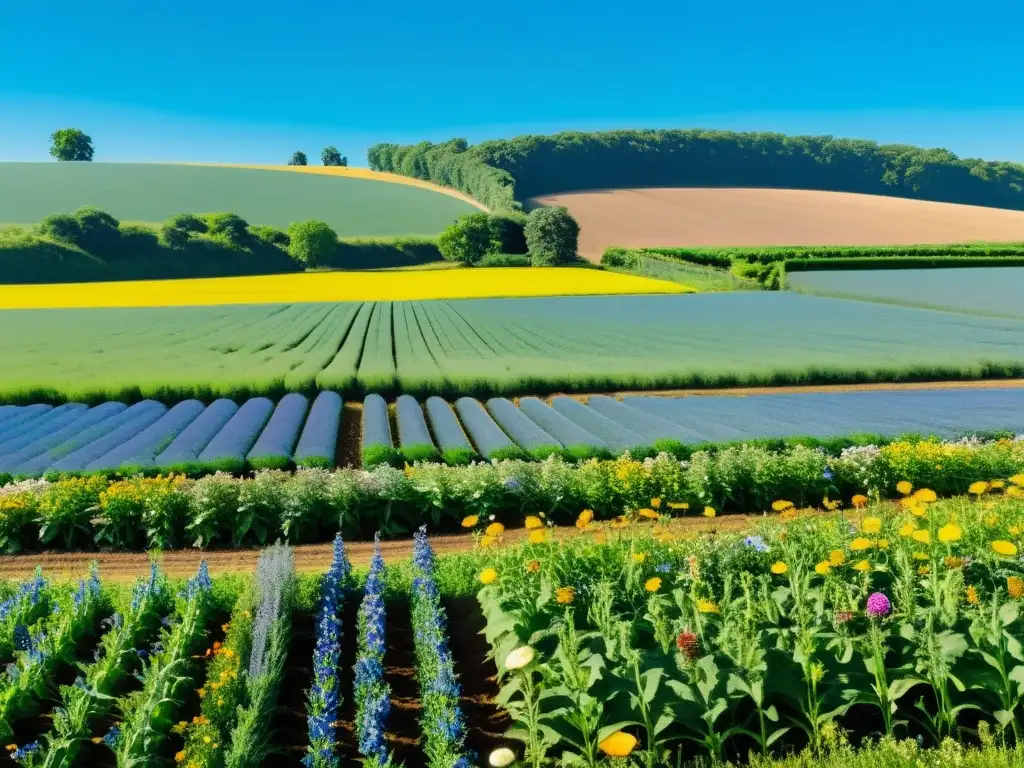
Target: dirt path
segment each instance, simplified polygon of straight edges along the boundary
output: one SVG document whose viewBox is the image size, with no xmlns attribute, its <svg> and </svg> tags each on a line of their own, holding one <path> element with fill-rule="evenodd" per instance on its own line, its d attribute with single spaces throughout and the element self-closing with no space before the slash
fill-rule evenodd
<svg viewBox="0 0 1024 768">
<path fill-rule="evenodd" d="M 97 560 L 103 580 L 129 580 L 148 573 L 150 560 L 147 553 L 43 553 L 0 557 L 0 579 L 23 579 L 30 575 L 37 565 L 42 566 L 45 575 L 57 579 L 76 579 L 85 574 L 91 562 Z M 169 576 L 191 576 L 205 558 L 212 573 L 254 572 L 260 549 L 245 549 L 205 551 L 190 549 L 163 552 L 160 558 L 161 567 Z M 725 515 L 714 520 L 701 517 L 683 518 L 672 521 L 671 526 L 674 531 L 694 532 L 741 530 L 763 517 L 759 515 Z M 332 558 L 332 543 L 295 546 L 295 569 L 300 572 L 326 571 Z M 431 536 L 431 544 L 437 554 L 448 554 L 473 549 L 476 540 L 469 534 Z M 345 542 L 348 556 L 353 565 L 368 565 L 373 554 L 373 541 Z M 412 539 L 381 542 L 383 556 L 390 561 L 412 557 Z M 524 530 L 507 531 L 503 538 L 506 543 L 515 543 L 523 540 L 527 534 Z M 556 536 L 566 538 L 585 535 L 570 527 L 556 528 Z"/>
<path fill-rule="evenodd" d="M 865 194 L 788 189 L 723 188 L 636 188 L 597 190 L 550 195 L 534 199 L 534 203 L 566 206 L 580 224 L 579 253 L 596 262 L 607 247 L 761 246 L 780 245 L 848 245 L 946 243 L 974 241 L 1024 241 L 1024 212 Z"/>
</svg>

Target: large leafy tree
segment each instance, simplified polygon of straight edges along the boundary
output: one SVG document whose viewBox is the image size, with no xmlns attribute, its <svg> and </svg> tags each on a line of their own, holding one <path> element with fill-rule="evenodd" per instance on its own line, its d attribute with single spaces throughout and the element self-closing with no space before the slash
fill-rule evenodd
<svg viewBox="0 0 1024 768">
<path fill-rule="evenodd" d="M 529 253 L 534 265 L 542 266 L 572 262 L 577 257 L 578 239 L 580 229 L 578 224 L 565 207 L 547 207 L 534 209 L 528 216 L 525 228 L 525 237 Z"/>
<path fill-rule="evenodd" d="M 438 249 L 445 260 L 456 261 L 469 265 L 477 263 L 487 254 L 497 249 L 499 244 L 495 241 L 494 234 L 489 215 L 485 213 L 475 213 L 462 216 L 457 222 L 446 229 L 438 238 Z"/>
<path fill-rule="evenodd" d="M 59 161 L 92 161 L 94 150 L 91 137 L 78 129 L 68 128 L 55 131 L 51 136 L 51 143 L 50 154 Z"/>
<path fill-rule="evenodd" d="M 287 164 L 291 166 L 307 166 L 308 162 L 306 154 L 301 151 L 295 151 Z"/>
<path fill-rule="evenodd" d="M 348 167 L 347 157 L 343 157 L 337 149 L 333 146 L 328 146 L 322 151 L 321 158 L 324 166 Z"/>
</svg>

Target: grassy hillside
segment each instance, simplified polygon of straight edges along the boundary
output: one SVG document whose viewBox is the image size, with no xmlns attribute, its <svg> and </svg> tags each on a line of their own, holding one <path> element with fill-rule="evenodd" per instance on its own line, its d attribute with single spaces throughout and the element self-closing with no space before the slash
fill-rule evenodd
<svg viewBox="0 0 1024 768">
<path fill-rule="evenodd" d="M 182 212 L 232 211 L 248 221 L 284 228 L 294 221 L 319 219 L 329 223 L 343 237 L 376 237 L 437 234 L 461 215 L 478 209 L 461 199 L 423 187 L 344 175 L 276 172 L 268 170 L 210 166 L 102 163 L 0 163 L 0 224 L 34 224 L 52 213 L 68 213 L 86 205 L 102 209 L 123 221 L 156 223 Z"/>
</svg>

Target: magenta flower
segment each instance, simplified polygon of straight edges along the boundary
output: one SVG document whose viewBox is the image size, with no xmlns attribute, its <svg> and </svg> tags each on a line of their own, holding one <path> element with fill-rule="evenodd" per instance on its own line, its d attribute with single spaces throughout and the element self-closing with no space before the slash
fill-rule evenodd
<svg viewBox="0 0 1024 768">
<path fill-rule="evenodd" d="M 874 592 L 867 598 L 866 611 L 869 617 L 876 618 L 888 615 L 891 609 L 891 603 L 888 597 L 884 594 L 880 592 Z"/>
</svg>

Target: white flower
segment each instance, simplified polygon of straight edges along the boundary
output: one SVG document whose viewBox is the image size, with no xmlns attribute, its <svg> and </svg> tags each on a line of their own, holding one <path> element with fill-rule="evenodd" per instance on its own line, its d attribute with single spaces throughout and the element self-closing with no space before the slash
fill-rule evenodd
<svg viewBox="0 0 1024 768">
<path fill-rule="evenodd" d="M 508 670 L 514 670 L 524 668 L 532 662 L 535 656 L 534 650 L 529 646 L 522 646 L 510 652 L 506 658 L 505 665 Z"/>
<path fill-rule="evenodd" d="M 501 747 L 491 752 L 488 761 L 489 765 L 495 768 L 503 768 L 512 764 L 516 759 L 515 754 L 512 750 L 506 747 Z"/>
</svg>

